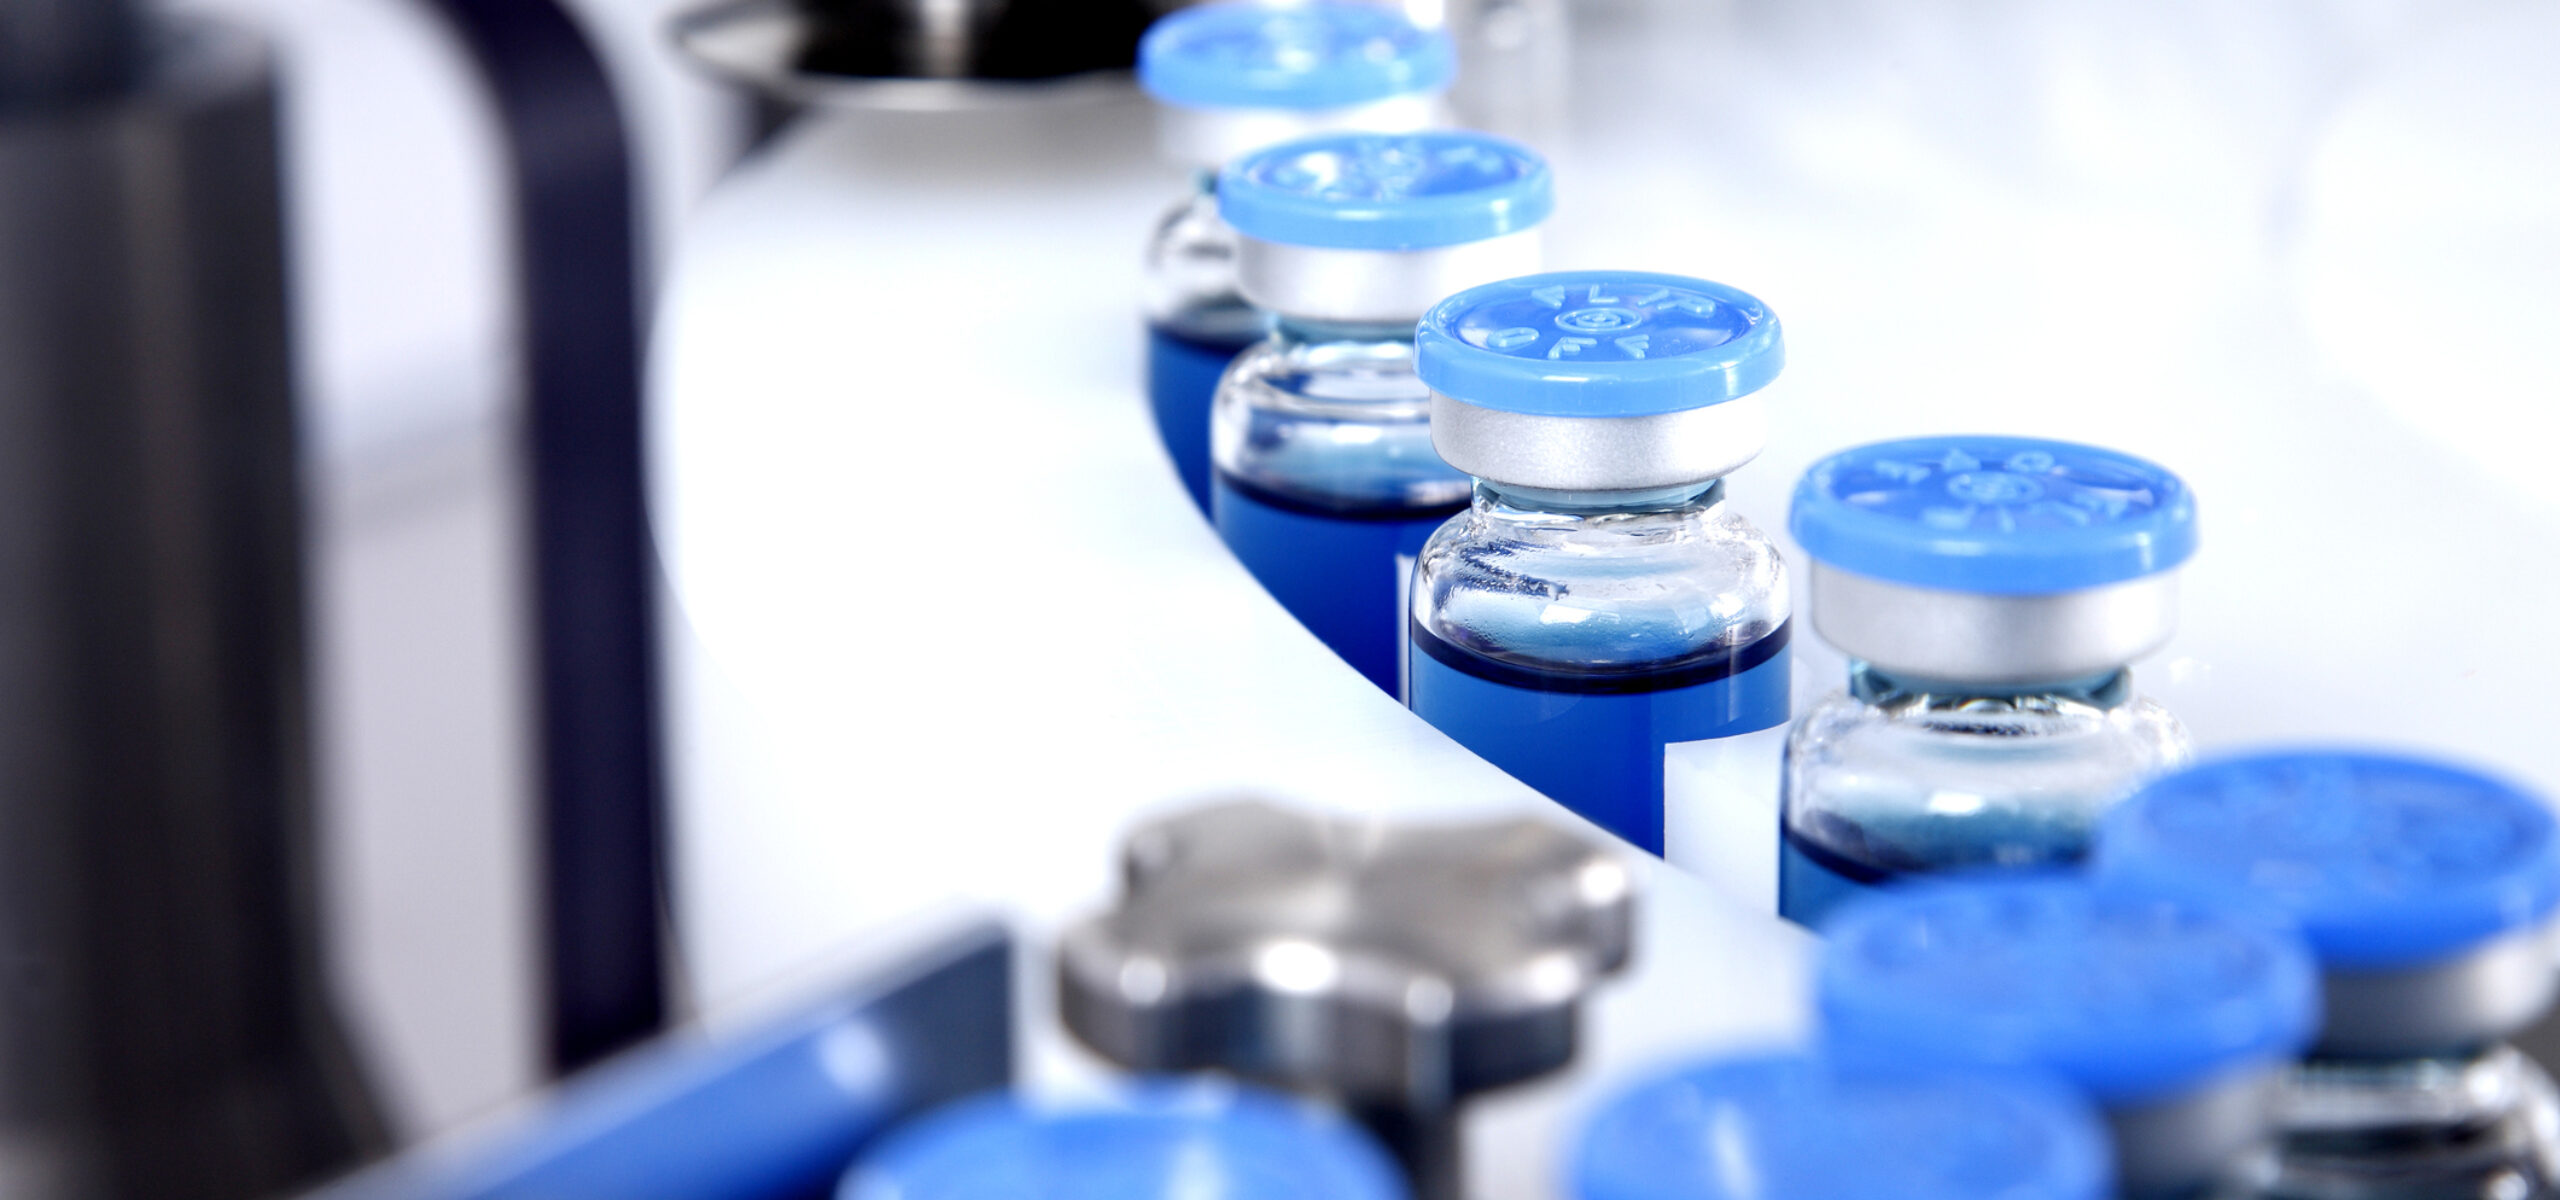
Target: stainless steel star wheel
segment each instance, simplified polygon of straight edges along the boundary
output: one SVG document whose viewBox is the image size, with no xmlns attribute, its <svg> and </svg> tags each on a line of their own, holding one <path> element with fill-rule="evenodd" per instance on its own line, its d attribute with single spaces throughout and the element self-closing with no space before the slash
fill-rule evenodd
<svg viewBox="0 0 2560 1200">
<path fill-rule="evenodd" d="M 1456 1108 L 1466 1096 L 1554 1072 L 1573 1058 L 1581 999 L 1628 961 L 1635 899 L 1631 870 L 1607 847 L 1540 819 L 1440 824 L 1326 817 L 1243 799 L 1164 818 L 1133 831 L 1123 847 L 1124 893 L 1118 906 L 1068 930 L 1059 949 L 1060 1004 L 1067 1028 L 1096 1051 L 1134 1071 L 1216 1070 L 1335 1099 L 1359 1115 L 1404 1158 L 1425 1200 L 1457 1196 Z"/>
</svg>

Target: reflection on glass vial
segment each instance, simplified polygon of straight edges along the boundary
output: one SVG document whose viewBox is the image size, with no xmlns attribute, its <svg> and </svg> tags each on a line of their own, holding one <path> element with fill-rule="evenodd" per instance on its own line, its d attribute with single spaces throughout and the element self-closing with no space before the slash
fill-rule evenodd
<svg viewBox="0 0 2560 1200">
<path fill-rule="evenodd" d="M 1860 446 L 1817 463 L 1797 488 L 1790 526 L 1811 559 L 1807 608 L 1818 631 L 1852 659 L 1849 685 L 1800 716 L 1789 738 L 1783 787 L 1779 912 L 1809 926 L 1856 892 L 1900 876 L 1957 869 L 2059 866 L 2082 860 L 2100 814 L 2142 782 L 2188 759 L 2189 738 L 2168 711 L 2134 693 L 2128 663 L 2158 647 L 2174 629 L 2174 569 L 2193 553 L 2195 508 L 2177 477 L 2141 459 L 2098 448 L 2034 439 L 1956 435 Z"/>
<path fill-rule="evenodd" d="M 1381 6 L 1327 1 L 1286 6 L 1215 4 L 1177 11 L 1156 23 L 1139 45 L 1138 81 L 1157 103 L 1161 150 L 1167 161 L 1193 171 L 1195 185 L 1155 224 L 1145 252 L 1146 377 L 1150 406 L 1166 449 L 1196 505 L 1208 509 L 1208 414 L 1217 379 L 1236 354 L 1269 332 L 1269 318 L 1244 300 L 1236 282 L 1236 236 L 1219 216 L 1214 194 L 1218 168 L 1242 154 L 1285 140 L 1331 131 L 1408 132 L 1441 123 L 1443 94 L 1454 76 L 1454 52 L 1447 36 Z"/>
<path fill-rule="evenodd" d="M 1547 165 L 1527 149 L 1486 135 L 1445 132 L 1396 136 L 1333 135 L 1285 143 L 1231 163 L 1219 186 L 1220 211 L 1239 234 L 1239 282 L 1248 298 L 1278 317 L 1274 335 L 1240 356 L 1221 380 L 1211 419 L 1213 521 L 1235 555 L 1300 622 L 1383 691 L 1403 695 L 1406 580 L 1426 538 L 1467 501 L 1471 481 L 1442 460 L 1431 441 L 1429 390 L 1415 373 L 1414 323 L 1434 300 L 1455 290 L 1534 268 L 1538 252 L 1536 228 L 1553 205 Z"/>
<path fill-rule="evenodd" d="M 2403 1196 L 2529 1197 L 2560 1187 L 2560 1102 L 2546 1073 L 2502 1042 L 2536 1020 L 2554 999 L 2554 912 L 2560 909 L 2560 833 L 2545 802 L 2508 783 L 2460 766 L 2342 749 L 2270 753 L 2217 760 L 2156 781 L 2108 816 L 2100 831 L 2097 870 L 2122 885 L 2267 905 L 2298 923 L 2320 961 L 2327 1011 L 2321 1039 L 2287 1081 L 2280 1169 L 2264 1195 L 2322 1200 L 2387 1200 Z"/>
<path fill-rule="evenodd" d="M 1217 216 L 1212 172 L 1201 172 L 1195 192 L 1167 211 L 1146 248 L 1147 392 L 1160 439 L 1195 503 L 1206 511 L 1210 401 L 1218 380 L 1235 356 L 1268 333 L 1268 318 L 1243 300 L 1234 284 L 1235 236 Z"/>
<path fill-rule="evenodd" d="M 1410 705 L 1434 726 L 1583 816 L 1738 893 L 1764 895 L 1772 885 L 1777 748 L 1788 709 L 1788 580 L 1775 545 L 1726 503 L 1720 479 L 1758 454 L 1766 426 L 1758 392 L 1776 376 L 1782 357 L 1778 322 L 1758 300 L 1720 283 L 1635 272 L 1568 272 L 1508 281 L 1457 294 L 1434 308 L 1420 330 L 1421 373 L 1434 392 L 1433 437 L 1443 456 L 1478 479 L 1474 503 L 1426 546 L 1414 580 Z"/>
<path fill-rule="evenodd" d="M 1782 727 L 1788 707 L 1787 579 L 1775 545 L 1724 501 L 1721 482 L 1670 489 L 1647 497 L 1510 488 L 1487 480 L 1463 518 L 1449 523 L 1424 550 L 1414 592 L 1414 707 L 1424 718 L 1540 791 L 1648 850 L 1665 852 L 1666 788 L 1696 772 L 1690 759 L 1705 751 L 1710 785 L 1726 782 L 1713 760 L 1728 739 Z"/>
</svg>

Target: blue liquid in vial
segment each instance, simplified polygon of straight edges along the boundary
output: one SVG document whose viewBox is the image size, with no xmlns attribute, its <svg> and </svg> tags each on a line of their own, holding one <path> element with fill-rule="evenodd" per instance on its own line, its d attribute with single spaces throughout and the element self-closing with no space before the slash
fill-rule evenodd
<svg viewBox="0 0 2560 1200">
<path fill-rule="evenodd" d="M 1433 533 L 1453 515 L 1465 509 L 1465 502 L 1435 508 L 1337 511 L 1306 505 L 1215 473 L 1212 508 L 1218 530 L 1236 557 L 1293 616 L 1365 677 L 1392 696 L 1400 696 L 1401 636 L 1407 617 L 1397 558 L 1415 556 Z"/>
<path fill-rule="evenodd" d="M 1261 338 L 1260 332 L 1228 339 L 1205 339 L 1179 333 L 1159 325 L 1148 325 L 1147 388 L 1159 436 L 1194 504 L 1205 514 L 1209 512 L 1211 463 L 1209 442 L 1212 404 L 1219 380 L 1232 359 Z"/>
<path fill-rule="evenodd" d="M 1666 745 L 1756 732 L 1782 724 L 1789 718 L 1789 627 L 1785 624 L 1754 642 L 1665 669 L 1632 674 L 1554 671 L 1496 662 L 1454 645 L 1416 624 L 1411 627 L 1411 707 L 1429 723 L 1521 781 L 1639 847 L 1660 855 L 1664 844 L 1664 766 Z"/>
<path fill-rule="evenodd" d="M 1824 814 L 1818 830 L 1804 829 L 1782 815 L 1779 872 L 1779 915 L 1807 928 L 1817 928 L 1833 909 L 1858 895 L 1910 875 L 1963 869 L 2032 868 L 2060 869 L 2078 864 L 2088 855 L 2088 830 L 2054 823 L 1920 820 L 1904 831 L 1854 823 Z"/>
</svg>

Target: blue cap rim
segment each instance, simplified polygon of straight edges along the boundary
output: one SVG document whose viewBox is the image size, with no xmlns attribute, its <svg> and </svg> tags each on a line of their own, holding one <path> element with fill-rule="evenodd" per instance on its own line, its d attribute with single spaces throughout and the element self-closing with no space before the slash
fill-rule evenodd
<svg viewBox="0 0 2560 1200">
<path fill-rule="evenodd" d="M 2519 783 L 2473 767 L 2432 757 L 2355 748 L 2302 746 L 2270 748 L 2211 757 L 2147 785 L 2103 818 L 2095 869 L 2111 880 L 2172 894 L 2194 894 L 2227 903 L 2257 903 L 2279 909 L 2298 926 L 2325 968 L 2383 972 L 2451 961 L 2502 937 L 2542 927 L 2560 908 L 2560 827 L 2547 803 Z M 2154 820 L 2158 806 L 2246 774 L 2305 768 L 2356 769 L 2456 789 L 2508 811 L 2532 842 L 2507 869 L 2488 873 L 2448 872 L 2447 886 L 2430 894 L 2341 894 L 2335 889 L 2290 889 L 2275 884 L 2262 869 L 2241 878 L 2226 874 L 2236 863 L 2199 864 L 2172 844 Z M 2346 882 L 2359 876 L 2321 868 L 2318 884 Z M 2341 799 L 2325 791 L 2323 809 L 2334 814 Z"/>
<path fill-rule="evenodd" d="M 1363 1130 L 1334 1114 L 1249 1085 L 1158 1079 L 1138 1082 L 1106 1104 L 1052 1107 L 1006 1091 L 960 1100 L 896 1127 L 842 1177 L 837 1200 L 1013 1200 L 1024 1182 L 1084 1182 L 1084 1189 L 1045 1193 L 1080 1196 L 1169 1194 L 1164 1190 L 1113 1193 L 1108 1185 L 1152 1178 L 1178 1151 L 1187 1158 L 1205 1154 L 1232 1159 L 1226 1200 L 1301 1200 L 1308 1196 L 1360 1200 L 1406 1200 L 1407 1192 L 1391 1160 Z M 1111 1161 L 1111 1153 L 1136 1150 L 1138 1161 Z M 1254 1188 L 1276 1180 L 1292 1186 Z"/>
<path fill-rule="evenodd" d="M 1740 1109 L 1753 1158 L 1753 1196 L 1780 1195 L 1802 1200 L 1992 1200 L 2097 1200 L 2112 1193 L 2112 1161 L 2102 1123 L 2085 1099 L 2049 1076 L 2034 1073 L 1849 1067 L 1809 1054 L 1767 1054 L 1698 1061 L 1664 1071 L 1614 1093 L 1587 1123 L 1573 1151 L 1571 1193 L 1579 1200 L 1737 1200 L 1702 1160 L 1715 1141 L 1689 1123 L 1708 1116 L 1700 1102 Z M 1912 1168 L 1945 1167 L 1943 1143 L 1914 1141 L 1913 1134 L 1874 1136 L 1870 1125 L 1841 1128 L 1838 1102 L 1871 1088 L 1888 1096 L 1899 1090 L 1941 1101 L 1924 1111 L 1976 1123 L 1995 1122 L 2000 1131 L 1969 1148 L 1978 1151 L 2037 1154 L 2041 1158 L 2002 1172 L 1977 1153 L 1950 1175 L 1919 1176 Z M 1920 1149 L 1927 1166 L 1906 1161 L 1905 1149 Z M 1819 1107 L 1829 1119 L 1793 1121 Z M 1849 1119 L 1870 1115 L 1853 1107 Z"/>
<path fill-rule="evenodd" d="M 1279 5 L 1249 1 L 1200 4 L 1159 18 L 1140 40 L 1137 73 L 1141 89 L 1160 102 L 1187 109 L 1320 111 L 1347 108 L 1405 96 L 1438 93 L 1450 86 L 1456 71 L 1456 50 L 1445 31 L 1420 27 L 1392 9 L 1377 5 L 1324 0 L 1301 4 Z M 1371 52 L 1315 64 L 1301 71 L 1273 66 L 1240 71 L 1231 63 L 1211 61 L 1196 48 L 1209 39 L 1252 40 L 1272 18 L 1327 22 L 1338 33 L 1366 39 Z"/>
<path fill-rule="evenodd" d="M 1222 168 L 1217 189 L 1220 216 L 1243 237 L 1274 244 L 1358 251 L 1417 251 L 1469 244 L 1531 229 L 1547 219 L 1554 207 L 1552 173 L 1544 158 L 1525 146 L 1493 135 L 1462 131 L 1428 131 L 1406 134 L 1331 133 L 1293 140 L 1247 154 Z M 1263 174 L 1318 155 L 1377 154 L 1389 149 L 1402 153 L 1470 152 L 1492 155 L 1514 174 L 1505 180 L 1457 191 L 1381 199 L 1327 199 L 1270 185 Z"/>
<path fill-rule="evenodd" d="M 1857 446 L 1832 454 L 1810 467 L 1793 492 L 1788 529 L 1809 558 L 1835 569 L 1888 582 L 1954 592 L 2002 595 L 2054 594 L 2124 583 L 2174 570 L 2193 558 L 2199 544 L 2193 494 L 2176 474 L 2143 458 L 2108 448 L 2059 440 L 1992 434 L 1962 434 L 1900 439 Z M 1951 448 L 1984 451 L 1985 459 L 2034 450 L 2065 453 L 2083 461 L 2150 476 L 2168 494 L 2140 519 L 2065 530 L 2014 531 L 1997 535 L 1969 530 L 1931 531 L 1915 522 L 1844 503 L 1834 495 L 1837 474 L 1886 458 L 1936 456 Z"/>
<path fill-rule="evenodd" d="M 1638 271 L 1584 270 L 1542 273 L 1470 288 L 1445 299 L 1424 316 L 1417 329 L 1417 372 L 1431 390 L 1472 406 L 1521 415 L 1573 418 L 1643 417 L 1698 410 L 1745 397 L 1770 386 L 1784 367 L 1784 342 L 1779 320 L 1760 299 L 1726 284 L 1679 275 Z M 1657 288 L 1704 294 L 1748 324 L 1742 331 L 1712 349 L 1641 360 L 1577 363 L 1566 360 L 1517 357 L 1467 342 L 1458 328 L 1477 311 L 1557 286 L 1571 292 L 1595 287 L 1640 292 Z"/>
<path fill-rule="evenodd" d="M 2045 1069 L 2061 1074 L 2107 1106 L 2138 1105 L 2175 1097 L 2294 1058 L 2311 1043 L 2319 1028 L 2321 995 L 2312 955 L 2291 929 L 2260 910 L 2224 908 L 2193 899 L 2098 885 L 2082 877 L 2030 872 L 1957 875 L 1902 884 L 1853 899 L 1823 924 L 1827 943 L 1817 971 L 1817 1005 L 1830 1047 L 1848 1061 Z M 1987 1006 L 1978 996 L 1937 998 L 1913 994 L 1906 981 L 1873 979 L 1854 952 L 1932 907 L 1949 901 L 2008 905 L 2088 905 L 2150 908 L 2217 927 L 2228 943 L 2245 946 L 2260 971 L 2247 991 L 2178 1010 L 2114 1014 L 2089 1008 L 2084 999 L 2034 1008 Z M 2038 961 L 2027 988 L 2092 977 L 2085 961 L 2055 959 L 2050 946 L 2030 946 L 2019 953 Z M 2084 944 L 2064 947 L 2065 957 L 2083 953 Z"/>
</svg>

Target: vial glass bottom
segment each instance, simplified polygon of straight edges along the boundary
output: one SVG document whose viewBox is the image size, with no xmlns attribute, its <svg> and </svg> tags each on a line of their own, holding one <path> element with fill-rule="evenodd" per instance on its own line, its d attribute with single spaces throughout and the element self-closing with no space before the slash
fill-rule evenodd
<svg viewBox="0 0 2560 1200">
<path fill-rule="evenodd" d="M 2080 863 L 2102 813 L 2149 778 L 2187 759 L 2187 735 L 2165 709 L 2132 693 L 2130 671 L 2119 669 L 2081 679 L 2014 689 L 1914 681 L 1855 662 L 1848 690 L 1811 707 L 1794 725 L 1787 756 L 1780 872 L 1780 915 L 1815 926 L 1843 899 L 1903 875 L 1962 870 L 2061 868 Z"/>
<path fill-rule="evenodd" d="M 1527 668 L 1486 659 L 1416 626 L 1410 632 L 1410 707 L 1428 723 L 1528 785 L 1641 848 L 1660 855 L 1665 849 L 1665 760 L 1674 747 L 1736 737 L 1782 726 L 1789 715 L 1788 627 L 1784 626 L 1752 643 L 1658 672 L 1608 675 Z M 1703 803 L 1773 810 L 1777 800 L 1772 786 L 1752 795 L 1701 798 Z M 1703 781 L 1752 776 L 1749 770 L 1695 773 Z"/>
<path fill-rule="evenodd" d="M 2560 1195 L 2560 1091 L 2540 1065 L 2503 1044 L 2475 1054 L 2392 1060 L 2311 1059 L 2295 1070 L 2286 1090 L 2286 1130 L 2276 1180 L 2264 1194 L 2271 1200 L 2521 1200 Z"/>
<path fill-rule="evenodd" d="M 1235 357 L 1262 338 L 1259 328 L 1226 338 L 1209 338 L 1177 332 L 1163 325 L 1150 323 L 1147 330 L 1146 387 L 1159 436 L 1193 502 L 1205 514 L 1210 510 L 1210 423 L 1215 391 L 1225 370 Z"/>
<path fill-rule="evenodd" d="M 1428 538 L 1465 504 L 1423 509 L 1329 510 L 1298 503 L 1215 472 L 1210 509 L 1220 534 L 1237 558 L 1272 595 L 1315 636 L 1388 695 L 1403 698 L 1406 586 L 1413 560 Z"/>
<path fill-rule="evenodd" d="M 1909 875 L 1960 867 L 2069 867 L 2084 860 L 2088 846 L 2088 829 L 2078 821 L 1997 820 L 1953 822 L 1922 812 L 1907 820 L 1858 822 L 1833 812 L 1803 814 L 1790 812 L 1782 819 L 1779 876 L 1779 914 L 1806 927 L 1817 927 L 1836 906 L 1867 891 Z M 1999 847 L 1998 858 L 1983 858 L 1983 846 Z"/>
</svg>

